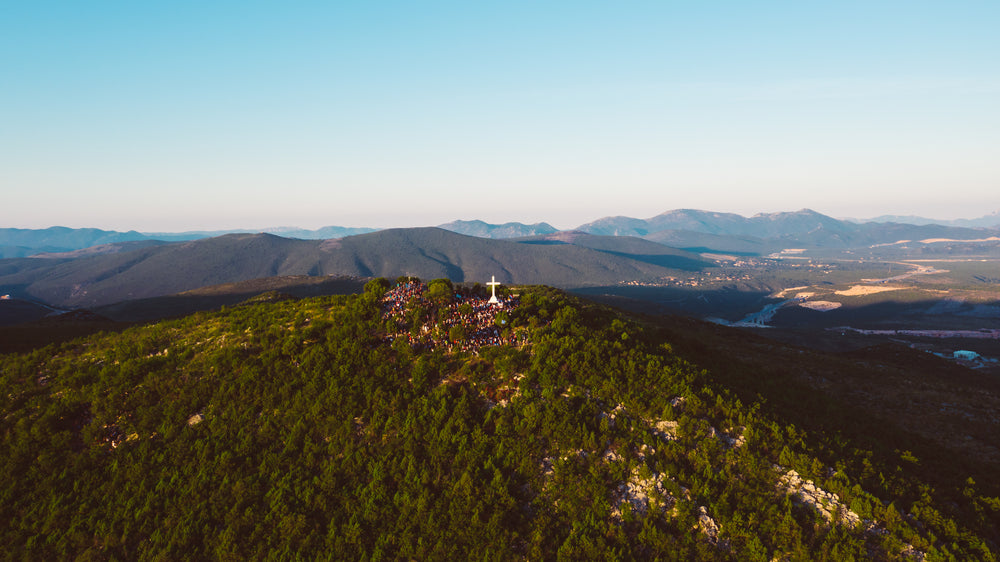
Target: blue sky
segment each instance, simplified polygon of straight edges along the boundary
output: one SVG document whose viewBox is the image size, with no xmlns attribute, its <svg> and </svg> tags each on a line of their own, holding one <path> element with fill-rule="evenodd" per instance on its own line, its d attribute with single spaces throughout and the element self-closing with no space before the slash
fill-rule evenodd
<svg viewBox="0 0 1000 562">
<path fill-rule="evenodd" d="M 551 223 L 565 229 L 611 214 L 646 218 L 674 208 L 696 208 L 745 214 L 810 208 L 835 216 L 918 214 L 940 218 L 975 217 L 1000 209 L 1000 5 L 996 2 L 358 2 L 37 2 L 0 2 L 0 227 L 39 228 L 54 225 L 154 231 L 291 226 L 419 226 L 463 219 Z"/>
</svg>

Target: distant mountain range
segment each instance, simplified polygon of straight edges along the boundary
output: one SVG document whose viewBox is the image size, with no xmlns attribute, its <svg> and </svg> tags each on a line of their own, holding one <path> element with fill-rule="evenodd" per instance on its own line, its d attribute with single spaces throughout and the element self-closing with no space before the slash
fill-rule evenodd
<svg viewBox="0 0 1000 562">
<path fill-rule="evenodd" d="M 666 212 L 651 218 L 607 217 L 568 231 L 556 231 L 551 225 L 511 223 L 496 225 L 478 221 L 458 221 L 437 227 L 392 229 L 352 234 L 360 229 L 329 227 L 313 231 L 282 229 L 283 236 L 264 233 L 202 237 L 203 232 L 159 235 L 57 227 L 38 231 L 0 229 L 0 244 L 20 249 L 13 256 L 33 255 L 0 260 L 0 293 L 60 307 L 94 307 L 127 300 L 158 297 L 209 286 L 280 276 L 351 276 L 356 277 L 414 275 L 426 279 L 446 277 L 454 281 L 485 281 L 495 274 L 500 282 L 537 283 L 569 288 L 608 285 L 636 281 L 650 281 L 716 265 L 706 254 L 764 256 L 790 248 L 808 249 L 818 256 L 858 250 L 896 258 L 900 255 L 997 252 L 1000 247 L 1000 230 L 886 222 L 854 223 L 805 210 L 751 216 L 686 209 Z M 330 236 L 324 239 L 309 239 L 305 236 Z"/>
<path fill-rule="evenodd" d="M 760 214 L 748 218 L 735 214 L 710 212 L 699 210 L 684 209 L 669 211 L 648 219 L 639 219 L 627 217 L 608 217 L 580 226 L 577 230 L 600 235 L 649 237 L 665 231 L 691 232 L 718 236 L 749 237 L 758 239 L 807 238 L 817 238 L 816 234 L 854 238 L 868 234 L 878 239 L 878 232 L 896 231 L 901 232 L 912 226 L 946 226 L 931 223 L 911 224 L 888 221 L 872 221 L 861 223 L 836 219 L 805 208 L 801 211 Z M 962 238 L 980 236 L 966 227 L 956 227 L 952 230 L 925 231 L 940 234 L 947 233 Z M 863 245 L 870 240 L 856 242 Z M 893 228 L 886 224 L 897 224 Z"/>
<path fill-rule="evenodd" d="M 643 237 L 663 231 L 685 231 L 728 236 L 748 236 L 760 238 L 769 238 L 806 233 L 821 229 L 839 233 L 849 228 L 848 224 L 838 220 L 807 209 L 796 212 L 761 214 L 748 218 L 735 214 L 684 209 L 666 212 L 646 220 L 626 217 L 608 217 L 580 226 L 578 230 L 594 234 Z"/>
<path fill-rule="evenodd" d="M 686 269 L 698 269 L 712 264 L 699 256 L 640 239 L 602 237 L 581 233 L 560 239 L 531 238 L 518 241 L 494 240 L 462 235 L 437 228 L 391 229 L 334 240 L 298 240 L 267 234 L 234 234 L 193 241 L 154 245 L 121 252 L 108 252 L 81 257 L 19 258 L 0 261 L 0 292 L 63 307 L 93 307 L 125 300 L 163 296 L 212 285 L 285 275 L 384 277 L 412 275 L 427 279 L 446 277 L 456 281 L 485 281 L 495 275 L 499 282 L 540 283 L 568 287 L 614 284 L 624 279 L 656 279 Z"/>
<path fill-rule="evenodd" d="M 1000 211 L 994 211 L 993 213 L 976 219 L 962 219 L 942 220 L 910 215 L 883 215 L 878 217 L 867 219 L 861 219 L 847 218 L 843 220 L 857 223 L 872 222 L 884 223 L 889 222 L 904 224 L 921 225 L 935 224 L 945 226 L 950 226 L 970 228 L 995 228 L 1000 227 Z"/>
<path fill-rule="evenodd" d="M 113 246 L 126 242 L 174 242 L 195 240 L 233 234 L 245 234 L 266 233 L 288 238 L 307 240 L 320 240 L 335 239 L 374 232 L 380 229 L 327 226 L 314 230 L 286 227 L 269 228 L 261 231 L 247 230 L 232 230 L 143 233 L 135 231 L 120 232 L 89 228 L 76 229 L 64 227 L 54 227 L 39 229 L 0 228 L 0 259 L 69 253 L 87 249 L 90 253 L 119 252 L 125 246 Z M 459 220 L 440 225 L 439 228 L 462 234 L 484 238 L 501 239 L 516 238 L 553 233 L 558 230 L 547 223 L 528 225 L 520 223 L 491 224 L 478 220 L 467 221 Z"/>
<path fill-rule="evenodd" d="M 933 224 L 916 225 L 881 222 L 856 223 L 837 219 L 806 209 L 795 212 L 760 214 L 748 218 L 734 214 L 685 209 L 666 212 L 648 219 L 625 217 L 608 217 L 580 226 L 578 230 L 593 234 L 612 236 L 633 236 L 691 251 L 754 254 L 758 255 L 787 248 L 835 249 L 865 248 L 905 241 L 917 243 L 932 240 L 975 240 L 997 236 L 999 231 L 946 226 Z"/>
<path fill-rule="evenodd" d="M 64 227 L 52 227 L 44 229 L 32 229 L 0 228 L 0 259 L 32 256 L 40 254 L 64 253 L 101 246 L 93 253 L 99 253 L 104 250 L 117 252 L 121 250 L 110 245 L 125 242 L 154 241 L 165 242 L 189 241 L 237 233 L 250 233 L 245 230 L 195 231 L 175 233 L 142 233 L 135 231 L 124 232 L 103 230 L 92 228 L 75 229 Z M 329 226 L 314 230 L 285 227 L 267 229 L 266 232 L 288 238 L 307 239 L 330 239 L 372 232 L 376 230 L 372 228 L 353 228 L 334 226 Z"/>
<path fill-rule="evenodd" d="M 145 235 L 134 231 L 125 232 L 107 231 L 93 228 L 75 229 L 64 227 L 52 227 L 45 229 L 28 229 L 6 228 L 0 229 L 0 258 L 22 257 L 47 252 L 66 252 L 100 245 L 148 239 Z"/>
<path fill-rule="evenodd" d="M 1000 211 L 980 218 L 943 221 L 919 217 L 886 215 L 865 221 L 854 219 L 840 220 L 806 209 L 800 211 L 759 214 L 748 218 L 736 214 L 687 209 L 669 211 L 648 219 L 617 216 L 601 218 L 572 230 L 596 235 L 638 237 L 670 246 L 701 251 L 719 251 L 741 253 L 761 253 L 777 247 L 800 243 L 817 247 L 852 247 L 933 238 L 975 239 L 983 236 L 982 231 L 971 229 L 1000 228 Z M 53 227 L 39 230 L 0 228 L 0 259 L 32 256 L 42 254 L 61 254 L 86 249 L 91 253 L 120 252 L 124 247 L 114 245 L 125 242 L 172 242 L 196 240 L 230 234 L 252 234 L 258 231 L 237 230 L 164 233 L 117 232 L 91 228 L 81 229 Z M 556 228 L 544 222 L 529 225 L 517 222 L 492 224 L 479 220 L 460 220 L 438 225 L 441 229 L 478 238 L 509 239 L 547 235 L 557 232 Z M 293 239 L 316 240 L 336 239 L 375 232 L 380 229 L 328 226 L 314 230 L 285 227 L 267 229 L 262 232 Z M 956 230 L 913 229 L 907 227 L 935 227 L 949 227 Z"/>
<path fill-rule="evenodd" d="M 460 220 L 438 225 L 439 228 L 462 234 L 484 238 L 499 239 L 506 239 L 542 235 L 554 233 L 558 230 L 547 223 L 539 223 L 528 225 L 516 222 L 510 222 L 502 224 L 491 224 L 478 220 L 466 221 Z"/>
</svg>

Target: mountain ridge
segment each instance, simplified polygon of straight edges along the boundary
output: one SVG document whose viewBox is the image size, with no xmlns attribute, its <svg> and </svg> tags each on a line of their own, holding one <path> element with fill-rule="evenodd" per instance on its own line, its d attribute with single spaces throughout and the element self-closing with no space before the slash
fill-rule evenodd
<svg viewBox="0 0 1000 562">
<path fill-rule="evenodd" d="M 607 217 L 579 226 L 578 230 L 595 234 L 639 237 L 685 249 L 703 251 L 730 251 L 745 252 L 758 247 L 758 253 L 772 252 L 789 247 L 836 248 L 860 248 L 906 240 L 944 239 L 975 240 L 997 235 L 1000 230 L 951 226 L 936 224 L 914 225 L 890 223 L 856 223 L 838 219 L 807 209 L 791 212 L 761 213 L 748 217 L 730 213 L 721 213 L 691 209 L 680 209 L 662 213 L 648 219 L 638 219 L 630 217 Z"/>
<path fill-rule="evenodd" d="M 437 226 L 440 228 L 462 234 L 485 238 L 504 239 L 549 234 L 558 230 L 546 222 L 542 222 L 529 225 L 518 222 L 509 222 L 501 224 L 492 224 L 479 220 L 457 220 Z"/>
<path fill-rule="evenodd" d="M 938 219 L 930 218 L 914 215 L 883 215 L 867 219 L 845 218 L 842 220 L 858 223 L 872 222 L 885 223 L 890 222 L 904 224 L 922 225 L 935 224 L 945 226 L 952 226 L 970 228 L 995 228 L 1000 227 L 1000 210 L 977 218 L 969 219 L 964 218 L 952 219 Z"/>
<path fill-rule="evenodd" d="M 209 231 L 192 231 L 172 233 L 143 233 L 133 230 L 125 232 L 105 230 L 94 228 L 73 228 L 57 226 L 40 229 L 0 228 L 0 259 L 26 257 L 44 254 L 63 254 L 101 246 L 110 251 L 115 251 L 115 245 L 130 242 L 180 242 L 221 236 L 229 234 L 250 234 L 260 232 L 279 235 L 286 238 L 309 239 L 329 239 L 371 232 L 377 230 L 372 228 L 357 228 L 334 226 L 323 227 L 316 230 L 303 229 L 292 227 L 277 227 L 261 231 L 244 229 Z"/>
<path fill-rule="evenodd" d="M 269 277 L 293 275 L 366 277 L 411 275 L 429 279 L 443 277 L 457 282 L 486 280 L 495 275 L 500 282 L 545 283 L 567 287 L 618 283 L 622 279 L 652 279 L 676 274 L 678 269 L 709 267 L 712 263 L 694 254 L 643 241 L 640 248 L 628 239 L 587 239 L 592 248 L 581 243 L 550 245 L 470 237 L 434 227 L 410 229 L 390 229 L 333 240 L 317 241 L 290 239 L 268 234 L 232 234 L 206 239 L 152 246 L 129 251 L 76 258 L 23 258 L 0 261 L 0 288 L 17 296 L 29 297 L 57 306 L 97 306 L 125 300 L 163 296 L 207 286 Z"/>
<path fill-rule="evenodd" d="M 913 234 L 899 238 L 919 239 L 925 227 L 936 226 L 953 228 L 944 235 L 957 239 L 974 239 L 986 232 L 1000 232 L 1000 211 L 979 219 L 960 219 L 945 221 L 912 217 L 914 225 L 889 219 L 908 218 L 888 215 L 864 222 L 853 219 L 836 219 L 809 209 L 790 212 L 759 213 L 749 217 L 736 214 L 692 209 L 673 209 L 646 219 L 623 216 L 606 216 L 570 229 L 597 235 L 639 237 L 658 242 L 675 239 L 678 247 L 699 247 L 712 240 L 720 245 L 707 250 L 723 251 L 729 248 L 746 248 L 747 239 L 758 241 L 769 240 L 794 243 L 797 236 L 816 239 L 815 233 L 822 232 L 846 238 L 870 239 L 872 244 L 889 243 L 896 241 L 876 237 L 877 233 L 893 227 L 898 233 L 910 226 Z M 77 229 L 54 227 L 39 230 L 0 228 L 0 259 L 60 254 L 101 246 L 107 251 L 119 251 L 114 244 L 144 241 L 179 242 L 236 234 L 263 233 L 303 240 L 339 239 L 384 229 L 329 226 L 314 230 L 285 227 L 254 230 L 195 231 L 176 233 L 150 233 L 109 231 L 91 228 Z M 550 234 L 560 231 L 547 222 L 529 224 L 514 222 L 494 224 L 479 220 L 456 220 L 436 227 L 461 234 L 489 239 L 509 239 Z M 830 245 L 817 241 L 818 246 Z"/>
</svg>

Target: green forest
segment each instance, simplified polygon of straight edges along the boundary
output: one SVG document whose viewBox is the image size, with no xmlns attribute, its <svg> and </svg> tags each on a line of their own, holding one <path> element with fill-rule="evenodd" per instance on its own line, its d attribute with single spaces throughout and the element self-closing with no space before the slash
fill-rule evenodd
<svg viewBox="0 0 1000 562">
<path fill-rule="evenodd" d="M 359 295 L 294 299 L 271 293 L 240 305 L 0 357 L 0 541 L 4 560 L 514 560 L 997 560 L 1000 502 L 972 478 L 930 477 L 912 452 L 888 455 L 777 419 L 759 399 L 741 399 L 717 377 L 680 356 L 658 325 L 545 287 L 513 287 L 517 297 L 496 322 L 501 345 L 413 345 L 402 333 L 462 341 L 474 332 L 437 308 L 454 304 L 455 287 L 432 281 L 418 309 L 386 315 L 389 281 L 375 280 Z"/>
</svg>

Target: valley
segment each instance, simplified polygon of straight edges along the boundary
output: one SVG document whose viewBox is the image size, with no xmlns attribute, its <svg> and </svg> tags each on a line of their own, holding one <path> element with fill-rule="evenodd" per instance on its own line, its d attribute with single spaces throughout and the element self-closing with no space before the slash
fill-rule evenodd
<svg viewBox="0 0 1000 562">
<path fill-rule="evenodd" d="M 747 261 L 735 268 L 720 264 L 720 271 L 710 270 L 650 283 L 624 283 L 619 286 L 582 289 L 578 292 L 639 311 L 651 305 L 663 313 L 685 314 L 730 326 L 763 330 L 763 335 L 818 349 L 846 351 L 891 342 L 951 358 L 955 351 L 970 350 L 979 354 L 982 359 L 964 364 L 1000 375 L 1000 341 L 992 335 L 1000 326 L 1000 285 L 986 281 L 1000 270 L 1000 259 L 980 257 L 942 261 L 811 260 L 805 255 L 790 260 L 778 259 Z"/>
</svg>

